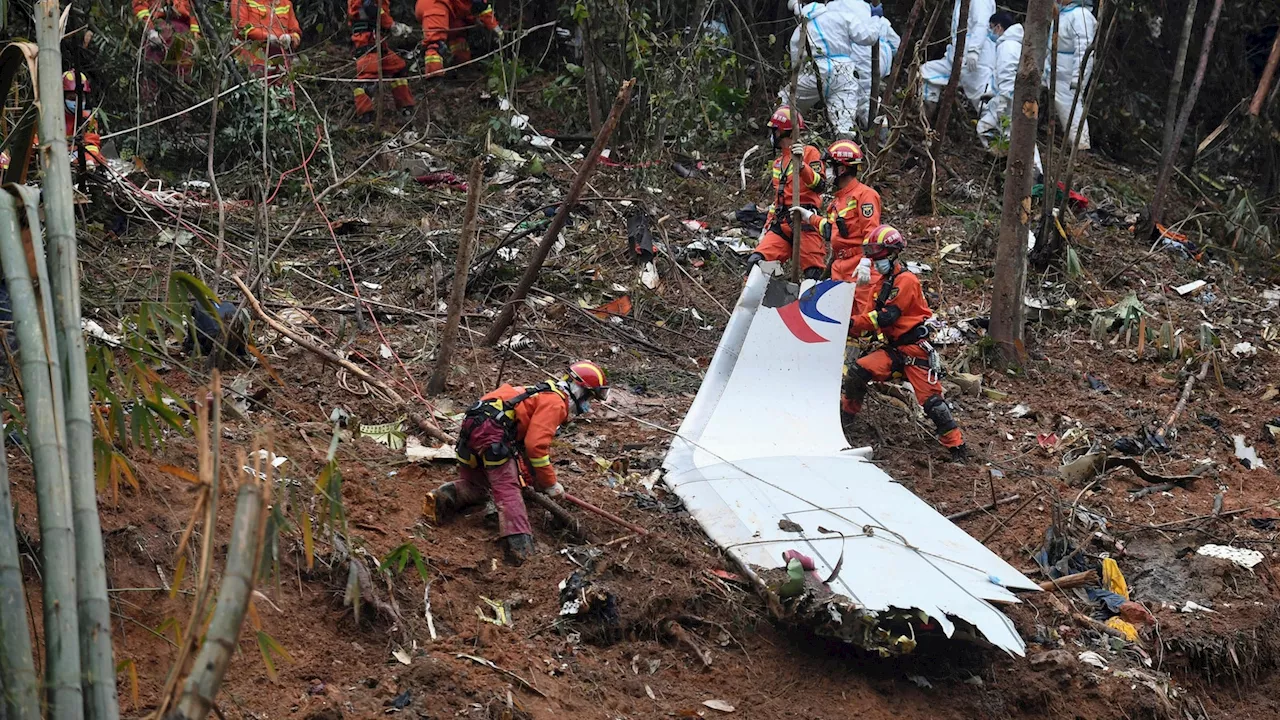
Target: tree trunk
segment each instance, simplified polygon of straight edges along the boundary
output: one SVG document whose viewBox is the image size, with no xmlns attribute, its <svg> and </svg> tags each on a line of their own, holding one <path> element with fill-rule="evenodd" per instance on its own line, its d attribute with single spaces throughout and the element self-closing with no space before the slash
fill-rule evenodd
<svg viewBox="0 0 1280 720">
<path fill-rule="evenodd" d="M 901 37 L 901 42 L 894 65 L 883 88 L 883 96 L 886 102 L 892 99 L 893 95 L 896 90 L 898 81 L 904 66 L 911 64 L 907 59 L 913 57 L 914 49 L 914 43 L 918 41 L 914 34 L 925 3 L 924 0 L 915 0 L 913 4 Z"/>
<path fill-rule="evenodd" d="M 1198 0 L 1189 0 L 1184 20 L 1184 24 L 1173 68 L 1165 111 L 1163 136 L 1161 154 L 1162 159 L 1168 154 L 1173 144 L 1173 137 L 1178 111 L 1178 100 L 1180 95 L 1189 43 L 1194 24 L 1195 14 L 1198 4 Z"/>
<path fill-rule="evenodd" d="M 1041 244 L 1057 245 L 1059 241 L 1053 221 L 1052 212 L 1054 205 L 1051 189 L 1056 192 L 1055 166 L 1056 162 L 1056 130 L 1057 118 L 1056 105 L 1058 74 L 1058 56 L 1060 12 L 1053 17 L 1050 39 L 1048 102 L 1053 111 L 1048 113 L 1046 132 L 1046 151 L 1043 156 L 1043 191 L 1041 203 L 1042 213 L 1038 229 L 1038 239 Z M 1036 256 L 1049 254 L 1044 247 L 1037 247 Z"/>
<path fill-rule="evenodd" d="M 468 191 L 463 224 L 458 246 L 455 270 L 450 294 L 447 319 L 440 340 L 436 366 L 428 385 L 428 392 L 438 394 L 444 390 L 448 376 L 460 321 L 471 260 L 473 244 L 478 230 L 476 221 L 483 180 L 483 163 L 480 157 L 473 161 L 468 177 Z"/>
<path fill-rule="evenodd" d="M 1025 355 L 1024 328 L 1024 302 L 1027 255 L 1026 248 L 1031 212 L 1030 192 L 1033 176 L 1033 157 L 1039 108 L 1037 101 L 1054 0 L 1031 0 L 1028 10 L 1020 62 L 1012 100 L 1011 135 L 1007 164 L 993 288 L 990 331 L 1004 360 L 1012 365 L 1021 365 Z"/>
<path fill-rule="evenodd" d="M 937 135 L 937 146 L 934 152 L 935 156 L 939 155 L 945 145 L 945 140 L 952 109 L 955 103 L 961 73 L 963 66 L 967 40 L 967 29 L 970 5 L 969 0 L 960 0 L 959 16 L 956 37 L 954 43 L 953 64 L 948 82 L 940 98 L 934 129 Z"/>
<path fill-rule="evenodd" d="M 1224 4 L 1223 0 L 1215 0 L 1209 19 L 1206 25 L 1197 69 L 1182 106 L 1173 133 L 1172 143 L 1162 158 L 1161 165 L 1157 178 L 1155 192 L 1149 211 L 1149 222 L 1153 230 L 1156 223 L 1161 221 L 1165 199 L 1177 152 L 1204 79 L 1212 49 L 1214 33 Z"/>
<path fill-rule="evenodd" d="M 519 283 L 493 323 L 483 341 L 484 345 L 492 347 L 514 320 L 517 307 L 523 303 L 528 292 L 532 287 L 554 243 L 567 221 L 569 213 L 580 195 L 584 186 L 596 167 L 600 156 L 629 101 L 635 82 L 633 78 L 622 84 L 609 115 L 573 181 L 569 190 L 544 234 L 536 251 Z"/>
<path fill-rule="evenodd" d="M 876 120 L 880 106 L 881 70 L 880 43 L 878 40 L 871 48 L 871 76 L 868 118 L 868 127 L 872 129 L 864 139 L 869 146 L 877 134 L 879 127 Z"/>
<path fill-rule="evenodd" d="M 594 135 L 599 132 L 602 121 L 598 87 L 598 62 L 594 49 L 589 18 L 579 25 L 579 32 L 582 43 L 584 80 L 584 87 L 591 131 Z"/>
<path fill-rule="evenodd" d="M 1277 66 L 1280 62 L 1280 31 L 1278 31 L 1270 52 L 1264 71 L 1249 108 L 1249 115 L 1256 117 L 1260 115 L 1268 92 L 1276 74 Z"/>
</svg>

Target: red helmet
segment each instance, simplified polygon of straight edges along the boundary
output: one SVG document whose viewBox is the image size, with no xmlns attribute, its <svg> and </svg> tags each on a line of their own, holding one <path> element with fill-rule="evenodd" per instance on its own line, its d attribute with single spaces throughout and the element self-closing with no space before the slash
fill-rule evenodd
<svg viewBox="0 0 1280 720">
<path fill-rule="evenodd" d="M 773 132 L 790 132 L 793 128 L 793 117 L 798 121 L 799 129 L 803 131 L 806 127 L 802 116 L 798 112 L 794 112 L 790 106 L 784 105 L 776 109 L 768 121 L 768 125 Z"/>
<path fill-rule="evenodd" d="M 871 231 L 863 243 L 863 249 L 864 255 L 872 260 L 879 260 L 900 252 L 905 248 L 906 242 L 901 233 L 890 225 L 880 225 Z"/>
<path fill-rule="evenodd" d="M 76 92 L 76 78 L 77 72 L 73 69 L 63 73 L 62 78 L 62 83 L 64 92 Z M 88 78 L 82 73 L 78 73 L 83 93 L 90 93 L 91 87 Z"/>
<path fill-rule="evenodd" d="M 572 364 L 569 368 L 569 378 L 582 387 L 588 390 L 591 396 L 600 400 L 607 400 L 609 385 L 607 374 L 599 365 L 589 361 L 579 361 Z"/>
<path fill-rule="evenodd" d="M 836 141 L 827 149 L 825 157 L 827 162 L 846 167 L 854 167 L 862 164 L 864 156 L 863 151 L 857 143 L 851 140 L 845 139 Z"/>
</svg>

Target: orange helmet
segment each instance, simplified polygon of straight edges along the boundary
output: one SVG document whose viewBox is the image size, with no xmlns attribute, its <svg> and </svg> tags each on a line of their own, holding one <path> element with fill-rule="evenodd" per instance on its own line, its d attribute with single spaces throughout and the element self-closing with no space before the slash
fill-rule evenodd
<svg viewBox="0 0 1280 720">
<path fill-rule="evenodd" d="M 864 156 L 863 151 L 857 143 L 851 140 L 843 139 L 833 143 L 827 150 L 824 158 L 827 162 L 846 167 L 854 167 L 862 164 Z"/>
<path fill-rule="evenodd" d="M 73 69 L 64 72 L 62 76 L 63 92 L 76 92 L 76 75 L 78 74 L 83 92 L 88 93 L 92 90 L 88 78 L 82 73 L 78 73 Z"/>
<path fill-rule="evenodd" d="M 880 225 L 871 231 L 863 243 L 863 249 L 864 255 L 872 260 L 879 260 L 900 252 L 905 248 L 906 242 L 903 236 L 898 230 L 888 225 Z"/>
<path fill-rule="evenodd" d="M 607 399 L 609 388 L 608 376 L 602 367 L 593 362 L 587 361 L 578 361 L 569 366 L 569 378 L 582 387 L 589 391 L 589 395 L 602 401 Z"/>
<path fill-rule="evenodd" d="M 799 129 L 804 130 L 806 126 L 802 116 L 788 105 L 784 105 L 777 108 L 769 119 L 768 124 L 772 131 L 777 132 L 790 132 L 793 128 L 793 117 L 798 121 Z"/>
</svg>

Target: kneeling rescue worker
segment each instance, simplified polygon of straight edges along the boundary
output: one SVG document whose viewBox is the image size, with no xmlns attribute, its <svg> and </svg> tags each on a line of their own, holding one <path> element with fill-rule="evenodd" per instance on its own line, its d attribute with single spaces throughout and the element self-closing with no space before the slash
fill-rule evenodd
<svg viewBox="0 0 1280 720">
<path fill-rule="evenodd" d="M 533 551 L 533 537 L 521 490 L 518 456 L 523 455 L 532 469 L 534 487 L 554 499 L 566 491 L 558 481 L 549 456 L 553 436 L 568 418 L 588 412 L 592 400 L 606 400 L 609 388 L 606 372 L 593 362 L 581 361 L 573 364 L 563 378 L 531 386 L 514 387 L 506 383 L 484 397 L 466 412 L 456 446 L 460 479 L 443 485 L 429 493 L 424 503 L 424 515 L 436 522 L 444 521 L 458 509 L 484 502 L 490 494 L 498 510 L 499 531 L 506 561 L 519 566 Z"/>
<path fill-rule="evenodd" d="M 799 167 L 801 189 L 798 206 L 802 209 L 802 216 L 811 216 L 820 210 L 825 182 L 825 169 L 820 151 L 815 146 L 804 144 L 793 144 L 793 122 L 798 123 L 798 130 L 805 130 L 803 118 L 792 107 L 782 106 L 775 111 L 768 122 L 772 146 L 781 152 L 772 165 L 772 180 L 774 191 L 774 200 L 767 214 L 763 233 L 755 251 L 748 258 L 748 270 L 760 261 L 785 261 L 791 259 L 793 234 L 788 209 L 793 206 L 793 168 Z M 801 228 L 800 260 L 805 278 L 818 279 L 825 269 L 826 249 L 822 235 L 809 223 L 804 223 Z"/>
<path fill-rule="evenodd" d="M 861 410 L 868 383 L 905 375 L 927 415 L 935 425 L 941 444 L 949 449 L 953 460 L 962 461 L 967 455 L 962 434 L 944 398 L 939 379 L 941 367 L 937 354 L 927 340 L 929 332 L 924 322 L 933 316 L 924 298 L 919 279 L 897 260 L 905 245 L 905 240 L 898 230 L 888 225 L 881 225 L 873 230 L 864 242 L 864 255 L 874 263 L 870 282 L 857 284 L 850 336 L 874 336 L 881 343 L 880 347 L 862 356 L 848 369 L 841 400 L 841 419 L 847 423 Z"/>
</svg>

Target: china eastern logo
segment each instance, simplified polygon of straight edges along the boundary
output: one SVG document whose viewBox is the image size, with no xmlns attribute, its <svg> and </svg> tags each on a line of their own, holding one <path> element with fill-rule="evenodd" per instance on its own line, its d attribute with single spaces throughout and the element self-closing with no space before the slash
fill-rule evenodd
<svg viewBox="0 0 1280 720">
<path fill-rule="evenodd" d="M 814 286 L 802 294 L 799 299 L 778 309 L 779 315 L 787 329 L 799 340 L 806 343 L 814 343 L 829 342 L 829 340 L 818 333 L 810 326 L 809 320 L 838 325 L 838 321 L 823 314 L 817 309 L 817 304 L 824 294 L 841 283 L 836 280 L 826 280 Z"/>
</svg>

